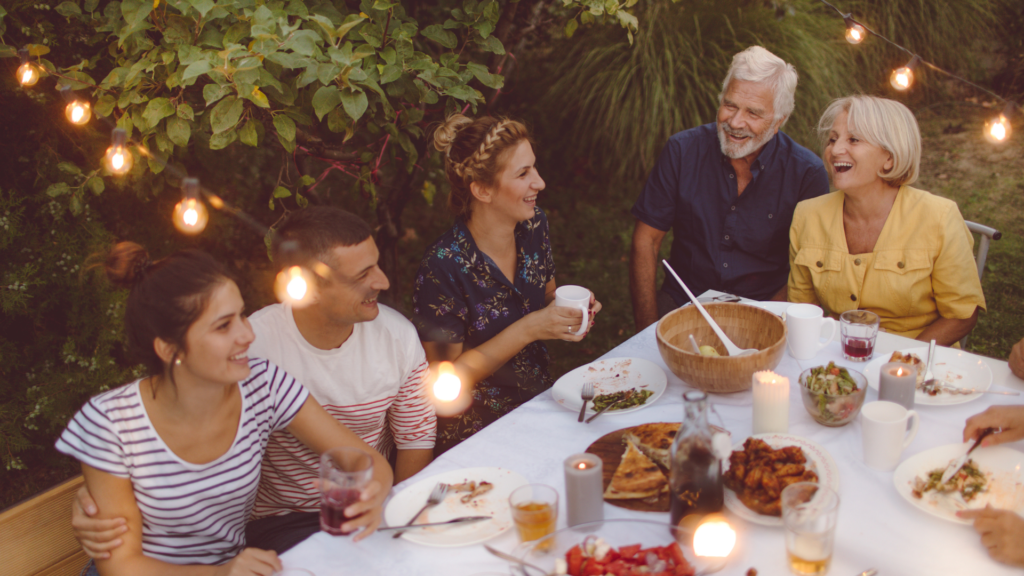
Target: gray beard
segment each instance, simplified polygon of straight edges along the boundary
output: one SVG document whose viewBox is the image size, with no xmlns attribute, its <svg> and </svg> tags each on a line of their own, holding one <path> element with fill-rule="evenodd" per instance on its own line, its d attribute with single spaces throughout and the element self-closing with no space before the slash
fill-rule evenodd
<svg viewBox="0 0 1024 576">
<path fill-rule="evenodd" d="M 737 145 L 729 142 L 724 131 L 722 123 L 717 123 L 717 132 L 722 153 L 726 156 L 732 159 L 738 159 L 747 157 L 762 148 L 774 135 L 774 126 L 769 127 L 763 134 L 754 137 L 742 144 Z"/>
</svg>

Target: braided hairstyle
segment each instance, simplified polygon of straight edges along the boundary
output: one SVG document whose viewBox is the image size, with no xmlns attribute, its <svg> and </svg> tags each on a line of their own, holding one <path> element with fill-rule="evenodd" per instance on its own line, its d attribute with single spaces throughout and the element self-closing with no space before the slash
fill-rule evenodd
<svg viewBox="0 0 1024 576">
<path fill-rule="evenodd" d="M 175 346 L 177 350 L 170 363 L 186 351 L 186 332 L 203 313 L 215 288 L 233 279 L 224 267 L 207 253 L 197 250 L 183 250 L 156 261 L 151 261 L 145 248 L 133 242 L 119 242 L 105 256 L 103 264 L 108 280 L 117 287 L 130 289 L 124 316 L 129 355 L 144 365 L 149 375 L 169 375 L 173 385 L 174 374 L 154 350 L 154 340 L 159 338 Z"/>
<path fill-rule="evenodd" d="M 475 119 L 456 113 L 451 115 L 434 132 L 434 147 L 445 155 L 444 161 L 447 178 L 450 184 L 449 207 L 456 217 L 468 220 L 471 214 L 471 202 L 473 197 L 470 188 L 471 183 L 476 182 L 487 187 L 493 187 L 506 164 L 508 155 L 523 141 L 533 142 L 525 125 L 515 120 L 486 117 Z"/>
</svg>

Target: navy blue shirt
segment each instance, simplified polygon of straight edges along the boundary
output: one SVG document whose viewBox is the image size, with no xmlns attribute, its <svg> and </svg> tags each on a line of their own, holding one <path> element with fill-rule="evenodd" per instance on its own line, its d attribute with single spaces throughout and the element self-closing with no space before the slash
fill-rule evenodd
<svg viewBox="0 0 1024 576">
<path fill-rule="evenodd" d="M 478 248 L 466 224 L 460 220 L 427 250 L 416 277 L 413 298 L 413 321 L 423 342 L 463 343 L 464 351 L 474 348 L 486 342 L 529 313 L 546 307 L 546 284 L 554 278 L 555 271 L 546 216 L 541 209 L 535 208 L 535 218 L 517 223 L 514 231 L 517 257 L 515 278 L 507 279 L 493 260 Z M 435 453 L 440 454 L 550 387 L 552 382 L 548 369 L 549 361 L 547 348 L 543 342 L 537 341 L 529 344 L 474 388 L 472 405 L 464 412 L 454 417 L 439 417 Z"/>
<path fill-rule="evenodd" d="M 789 230 L 797 202 L 829 193 L 828 175 L 820 158 L 780 131 L 763 148 L 751 166 L 752 180 L 740 196 L 735 172 L 728 157 L 721 152 L 716 124 L 712 123 L 677 133 L 669 139 L 631 212 L 643 223 L 662 231 L 673 230 L 670 264 L 696 296 L 710 289 L 766 301 L 787 283 L 789 268 L 788 260 Z M 680 305 L 690 300 L 669 274 L 662 288 Z"/>
</svg>

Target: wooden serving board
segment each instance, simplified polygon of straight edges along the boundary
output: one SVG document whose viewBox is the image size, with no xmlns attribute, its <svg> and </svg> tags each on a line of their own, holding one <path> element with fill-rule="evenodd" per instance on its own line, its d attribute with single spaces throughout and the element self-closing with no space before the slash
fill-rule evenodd
<svg viewBox="0 0 1024 576">
<path fill-rule="evenodd" d="M 633 428 L 629 427 L 614 431 L 601 437 L 590 445 L 585 451 L 599 457 L 602 461 L 603 489 L 607 489 L 626 449 L 623 439 L 624 434 Z M 657 499 L 631 499 L 627 500 L 613 499 L 606 499 L 605 502 L 623 508 L 636 511 L 653 512 L 668 512 L 670 505 L 670 494 L 666 491 Z M 662 467 L 662 472 L 668 477 L 670 472 Z"/>
</svg>

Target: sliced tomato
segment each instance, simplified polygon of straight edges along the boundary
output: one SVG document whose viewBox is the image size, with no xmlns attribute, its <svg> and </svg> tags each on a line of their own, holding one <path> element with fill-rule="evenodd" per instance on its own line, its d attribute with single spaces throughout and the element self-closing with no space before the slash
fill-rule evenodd
<svg viewBox="0 0 1024 576">
<path fill-rule="evenodd" d="M 583 576 L 603 576 L 605 573 L 605 565 L 598 562 L 591 557 L 585 564 L 582 572 Z"/>
<path fill-rule="evenodd" d="M 673 543 L 665 547 L 668 555 L 676 565 L 681 565 L 685 566 L 688 564 L 678 543 L 673 542 Z"/>
<path fill-rule="evenodd" d="M 582 551 L 578 544 L 567 552 L 567 567 L 569 576 L 582 576 L 581 564 L 583 560 Z"/>
<path fill-rule="evenodd" d="M 641 548 L 640 544 L 633 545 L 623 546 L 619 548 L 619 554 L 624 558 L 631 558 L 635 557 Z"/>
</svg>

